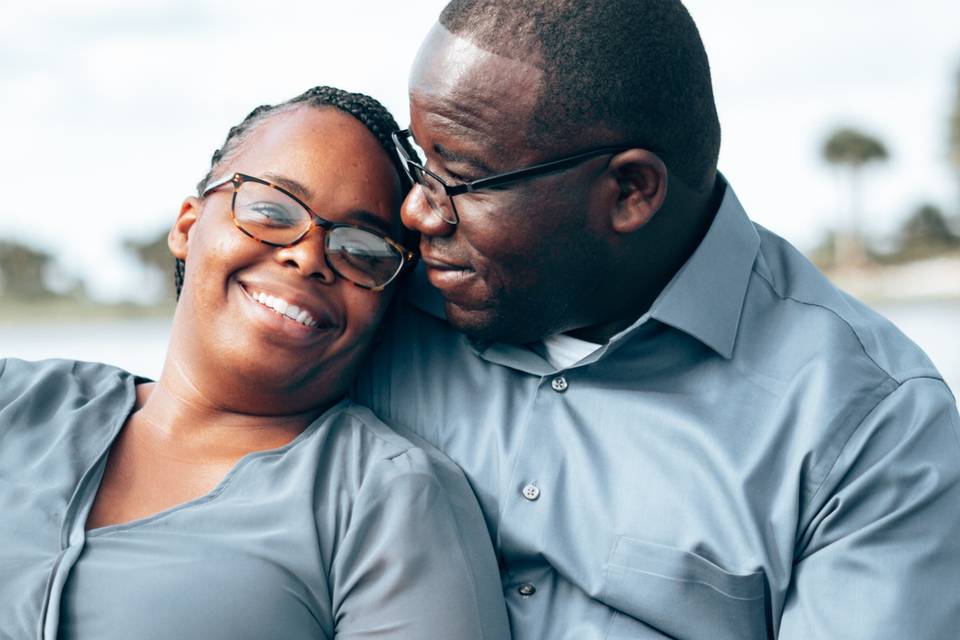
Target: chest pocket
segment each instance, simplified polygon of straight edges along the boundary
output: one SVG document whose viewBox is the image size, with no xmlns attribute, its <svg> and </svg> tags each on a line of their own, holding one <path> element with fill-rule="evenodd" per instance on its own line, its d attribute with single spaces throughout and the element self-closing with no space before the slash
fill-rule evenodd
<svg viewBox="0 0 960 640">
<path fill-rule="evenodd" d="M 683 550 L 645 542 L 622 536 L 616 544 L 604 569 L 604 583 L 601 600 L 619 611 L 607 635 L 608 640 L 646 636 L 651 626 L 669 637 L 687 640 L 749 640 L 770 638 L 765 610 L 765 586 L 763 573 L 731 574 L 701 556 Z"/>
</svg>

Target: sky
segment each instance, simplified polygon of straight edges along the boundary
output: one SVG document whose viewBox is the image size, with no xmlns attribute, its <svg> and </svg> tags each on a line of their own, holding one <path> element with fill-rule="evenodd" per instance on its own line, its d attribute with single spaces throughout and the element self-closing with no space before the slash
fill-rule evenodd
<svg viewBox="0 0 960 640">
<path fill-rule="evenodd" d="M 371 94 L 387 104 L 403 127 L 408 121 L 406 86 L 408 69 L 421 40 L 445 3 L 439 0 L 375 0 L 291 2 L 143 0 L 40 0 L 30 3 L 0 0 L 0 201 L 0 238 L 15 239 L 55 254 L 60 275 L 87 278 L 94 296 L 104 300 L 150 297 L 141 272 L 122 248 L 123 238 L 151 239 L 171 224 L 181 202 L 207 170 L 210 156 L 230 128 L 258 104 L 283 101 L 314 85 L 327 84 Z M 960 72 L 960 5 L 954 0 L 919 0 L 912 4 L 860 0 L 752 1 L 689 0 L 686 4 L 698 25 L 710 59 L 723 134 L 720 167 L 753 219 L 806 250 L 816 244 L 828 229 L 842 223 L 845 191 L 839 176 L 819 159 L 822 142 L 835 127 L 851 125 L 882 139 L 892 155 L 889 163 L 869 170 L 865 201 L 867 232 L 887 235 L 919 205 L 928 201 L 954 213 L 960 206 L 960 190 L 946 163 L 947 118 Z"/>
</svg>

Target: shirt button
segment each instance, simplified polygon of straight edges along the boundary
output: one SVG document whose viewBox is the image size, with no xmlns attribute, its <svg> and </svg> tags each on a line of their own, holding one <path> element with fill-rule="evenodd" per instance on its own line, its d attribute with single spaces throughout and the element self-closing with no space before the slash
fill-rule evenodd
<svg viewBox="0 0 960 640">
<path fill-rule="evenodd" d="M 527 500 L 532 501 L 536 501 L 540 496 L 540 489 L 536 485 L 532 484 L 528 484 L 522 489 L 522 494 Z"/>
<path fill-rule="evenodd" d="M 524 583 L 519 586 L 518 591 L 521 596 L 526 597 L 530 597 L 536 593 L 536 587 L 532 584 L 528 583 Z"/>
<path fill-rule="evenodd" d="M 564 376 L 557 376 L 552 380 L 551 385 L 554 391 L 561 393 L 566 391 L 568 387 L 568 383 Z"/>
</svg>

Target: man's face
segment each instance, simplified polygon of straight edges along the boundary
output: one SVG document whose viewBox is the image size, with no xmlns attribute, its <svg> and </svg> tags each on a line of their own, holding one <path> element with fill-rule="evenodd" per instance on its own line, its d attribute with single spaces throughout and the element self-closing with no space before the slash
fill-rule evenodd
<svg viewBox="0 0 960 640">
<path fill-rule="evenodd" d="M 402 212 L 404 223 L 422 234 L 421 249 L 429 280 L 444 296 L 448 318 L 454 326 L 476 337 L 520 343 L 591 324 L 607 254 L 602 216 L 591 215 L 597 208 L 598 195 L 595 178 L 604 170 L 606 158 L 595 159 L 569 170 L 501 188 L 455 196 L 459 225 L 448 224 L 435 215 L 421 188 L 416 186 L 404 203 Z M 542 88 L 542 73 L 536 66 L 487 52 L 437 25 L 424 42 L 410 76 L 411 131 L 418 145 L 425 151 L 428 167 L 451 185 L 530 165 L 562 155 L 563 141 L 545 150 L 529 143 L 528 131 Z"/>
</svg>

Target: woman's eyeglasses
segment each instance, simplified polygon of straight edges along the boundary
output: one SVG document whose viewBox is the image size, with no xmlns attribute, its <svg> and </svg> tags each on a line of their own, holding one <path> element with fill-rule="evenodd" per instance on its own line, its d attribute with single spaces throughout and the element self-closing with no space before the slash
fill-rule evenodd
<svg viewBox="0 0 960 640">
<path fill-rule="evenodd" d="M 324 230 L 324 255 L 326 263 L 337 275 L 361 287 L 376 291 L 382 290 L 399 275 L 405 266 L 415 261 L 416 254 L 380 232 L 355 225 L 328 221 L 315 214 L 303 201 L 283 188 L 266 180 L 240 173 L 235 173 L 212 182 L 203 192 L 201 198 L 229 183 L 234 187 L 231 208 L 233 222 L 241 232 L 258 241 L 276 247 L 291 246 L 303 239 L 315 226 Z"/>
</svg>

